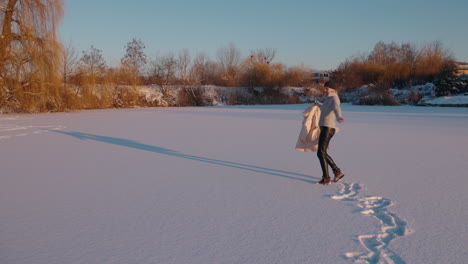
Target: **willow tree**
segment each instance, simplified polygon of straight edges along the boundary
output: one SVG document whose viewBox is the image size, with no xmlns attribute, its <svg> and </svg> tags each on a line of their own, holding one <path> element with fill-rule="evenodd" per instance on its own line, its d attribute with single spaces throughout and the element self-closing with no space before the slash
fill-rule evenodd
<svg viewBox="0 0 468 264">
<path fill-rule="evenodd" d="M 0 19 L 1 23 L 0 50 L 0 105 L 10 105 L 26 111 L 42 111 L 60 108 L 60 58 L 62 49 L 57 37 L 58 25 L 63 16 L 63 0 L 0 0 Z"/>
</svg>

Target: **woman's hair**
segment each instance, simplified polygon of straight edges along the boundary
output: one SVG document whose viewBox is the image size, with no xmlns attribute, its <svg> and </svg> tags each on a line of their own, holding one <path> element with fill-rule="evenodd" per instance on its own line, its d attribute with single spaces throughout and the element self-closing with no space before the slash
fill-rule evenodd
<svg viewBox="0 0 468 264">
<path fill-rule="evenodd" d="M 329 93 L 337 93 L 337 91 L 335 89 L 328 87 L 329 89 Z"/>
<path fill-rule="evenodd" d="M 329 88 L 331 91 L 329 92 L 334 93 L 332 92 L 337 93 L 338 93 L 336 89 L 339 88 L 336 86 L 338 86 L 336 82 L 331 80 L 327 82 L 326 82 L 324 86 Z"/>
<path fill-rule="evenodd" d="M 329 81 L 325 83 L 324 86 L 334 89 L 338 88 L 336 87 L 336 83 L 332 81 Z"/>
</svg>

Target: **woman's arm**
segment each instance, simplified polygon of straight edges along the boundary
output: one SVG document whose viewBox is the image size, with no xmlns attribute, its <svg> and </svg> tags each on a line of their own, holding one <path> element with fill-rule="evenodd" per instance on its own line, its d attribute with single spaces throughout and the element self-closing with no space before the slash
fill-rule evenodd
<svg viewBox="0 0 468 264">
<path fill-rule="evenodd" d="M 338 96 L 333 96 L 334 105 L 334 109 L 333 109 L 335 113 L 337 120 L 340 123 L 344 123 L 345 121 L 342 115 L 342 111 L 340 105 L 340 100 Z"/>
</svg>

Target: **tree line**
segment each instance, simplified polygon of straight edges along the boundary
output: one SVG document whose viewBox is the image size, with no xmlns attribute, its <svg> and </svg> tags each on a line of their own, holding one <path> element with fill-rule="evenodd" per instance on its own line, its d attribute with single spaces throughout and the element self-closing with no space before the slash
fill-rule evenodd
<svg viewBox="0 0 468 264">
<path fill-rule="evenodd" d="M 304 66 L 287 67 L 284 63 L 274 61 L 276 53 L 274 49 L 261 49 L 253 50 L 245 57 L 233 43 L 219 48 L 214 59 L 203 53 L 193 55 L 187 50 L 162 55 L 155 57 L 148 57 L 145 52 L 145 44 L 139 39 L 133 38 L 124 47 L 125 53 L 117 67 L 109 67 L 104 58 L 102 49 L 92 46 L 87 50 L 79 52 L 71 45 L 65 45 L 58 40 L 57 28 L 63 16 L 63 0 L 0 0 L 1 37 L 0 42 L 0 107 L 19 112 L 61 111 L 70 109 L 124 107 L 138 105 L 143 105 L 137 87 L 141 85 L 157 85 L 161 89 L 164 96 L 185 96 L 196 93 L 193 87 L 205 85 L 213 85 L 225 87 L 263 87 L 265 91 L 262 96 L 274 96 L 279 93 L 279 88 L 288 86 L 305 87 L 312 85 L 312 70 Z M 342 63 L 333 74 L 333 79 L 341 90 L 352 90 L 368 84 L 376 84 L 380 87 L 402 87 L 413 84 L 435 81 L 442 76 L 450 77 L 453 67 L 453 59 L 440 43 L 436 42 L 419 49 L 408 43 L 400 44 L 379 42 L 369 55 L 351 58 Z M 180 95 L 174 95 L 171 90 L 174 85 L 190 87 Z"/>
<path fill-rule="evenodd" d="M 120 67 L 108 67 L 100 50 L 92 46 L 89 50 L 82 52 L 81 58 L 77 58 L 75 50 L 69 46 L 66 52 L 75 56 L 66 56 L 67 62 L 63 65 L 68 65 L 66 82 L 73 84 L 82 84 L 84 79 L 92 78 L 95 83 L 105 83 L 111 81 L 116 84 L 125 85 L 146 85 L 150 84 L 165 85 L 212 85 L 228 87 L 256 87 L 275 88 L 287 86 L 301 86 L 308 81 L 311 69 L 303 66 L 287 68 L 283 63 L 272 63 L 276 53 L 275 49 L 258 49 L 251 52 L 249 56 L 243 57 L 240 50 L 233 44 L 222 47 L 216 52 L 216 59 L 212 59 L 204 53 L 198 53 L 193 58 L 187 48 L 176 54 L 170 53 L 152 58 L 148 58 L 144 51 L 145 45 L 141 40 L 134 38 L 125 46 L 126 52 L 121 59 Z"/>
<path fill-rule="evenodd" d="M 436 41 L 418 48 L 414 45 L 410 43 L 406 43 L 398 44 L 394 42 L 390 43 L 378 42 L 369 54 L 349 58 L 344 62 L 340 64 L 334 75 L 335 81 L 345 90 L 354 90 L 363 86 L 372 84 L 381 89 L 398 88 L 403 88 L 428 83 L 440 82 L 441 80 L 448 81 L 452 80 L 454 87 L 456 79 L 455 73 L 456 69 L 456 62 L 449 50 L 445 49 L 440 41 Z"/>
</svg>

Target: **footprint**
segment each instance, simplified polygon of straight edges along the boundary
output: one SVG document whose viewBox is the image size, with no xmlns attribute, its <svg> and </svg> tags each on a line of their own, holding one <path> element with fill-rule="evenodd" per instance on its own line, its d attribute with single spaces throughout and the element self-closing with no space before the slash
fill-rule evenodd
<svg viewBox="0 0 468 264">
<path fill-rule="evenodd" d="M 348 183 L 344 183 L 342 184 L 343 188 L 338 192 L 338 195 L 331 196 L 331 198 L 337 200 L 353 201 L 357 200 L 353 197 L 355 197 L 359 194 L 359 190 L 361 189 L 360 185 L 356 183 L 346 184 Z"/>
<path fill-rule="evenodd" d="M 368 251 L 364 253 L 358 252 L 347 252 L 343 254 L 344 258 L 356 263 L 376 264 L 380 263 L 395 264 L 405 264 L 406 262 L 394 252 L 389 249 L 389 245 L 395 238 L 404 236 L 410 233 L 406 222 L 393 212 L 389 212 L 387 208 L 395 204 L 391 199 L 378 196 L 370 196 L 362 197 L 359 191 L 363 188 L 357 183 L 350 184 L 343 182 L 341 188 L 336 195 L 331 196 L 332 199 L 344 201 L 353 202 L 355 208 L 354 212 L 373 217 L 379 221 L 379 229 L 370 234 L 358 235 L 357 239 L 361 245 Z"/>
<path fill-rule="evenodd" d="M 14 137 L 22 137 L 27 136 L 31 134 L 39 134 L 47 132 L 50 130 L 61 130 L 65 128 L 65 127 L 60 125 L 54 126 L 25 126 L 11 125 L 5 124 L 7 125 L 1 125 L 0 128 L 0 133 L 5 133 L 7 134 L 0 135 L 0 140 L 4 139 L 8 139 Z"/>
</svg>

